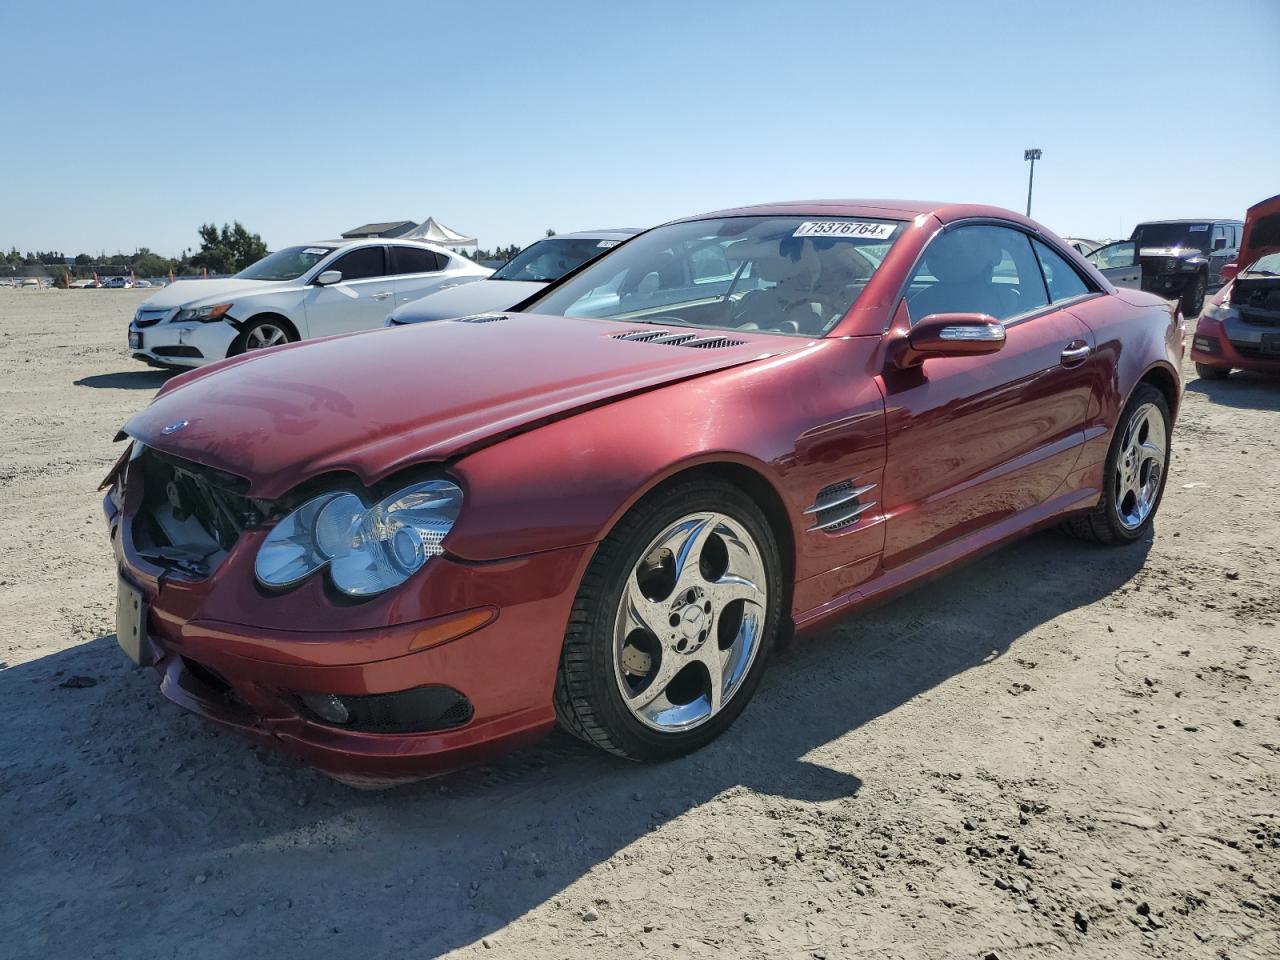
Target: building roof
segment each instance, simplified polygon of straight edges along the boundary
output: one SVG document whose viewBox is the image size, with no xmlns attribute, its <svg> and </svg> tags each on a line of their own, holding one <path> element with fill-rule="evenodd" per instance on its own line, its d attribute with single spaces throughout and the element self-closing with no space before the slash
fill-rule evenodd
<svg viewBox="0 0 1280 960">
<path fill-rule="evenodd" d="M 351 229 L 342 233 L 343 239 L 349 239 L 371 237 L 384 237 L 393 238 L 402 236 L 417 227 L 417 222 L 410 220 L 400 220 L 402 221 L 380 222 L 368 223 Z"/>
</svg>

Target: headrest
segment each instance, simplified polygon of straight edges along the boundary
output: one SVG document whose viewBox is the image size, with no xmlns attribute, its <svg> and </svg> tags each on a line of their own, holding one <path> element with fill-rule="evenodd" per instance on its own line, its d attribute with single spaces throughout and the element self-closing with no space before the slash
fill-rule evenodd
<svg viewBox="0 0 1280 960">
<path fill-rule="evenodd" d="M 1002 257 L 1002 250 L 997 242 L 981 228 L 967 228 L 940 237 L 928 250 L 925 259 L 929 272 L 940 281 L 960 283 L 986 278 Z"/>
</svg>

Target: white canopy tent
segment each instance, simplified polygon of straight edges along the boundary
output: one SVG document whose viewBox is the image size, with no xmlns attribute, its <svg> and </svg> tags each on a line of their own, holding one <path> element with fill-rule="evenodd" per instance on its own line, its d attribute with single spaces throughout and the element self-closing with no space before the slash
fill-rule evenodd
<svg viewBox="0 0 1280 960">
<path fill-rule="evenodd" d="M 428 217 L 425 221 L 408 233 L 404 235 L 403 239 L 415 239 L 422 240 L 448 247 L 477 246 L 476 238 L 463 235 L 437 222 L 432 217 Z"/>
</svg>

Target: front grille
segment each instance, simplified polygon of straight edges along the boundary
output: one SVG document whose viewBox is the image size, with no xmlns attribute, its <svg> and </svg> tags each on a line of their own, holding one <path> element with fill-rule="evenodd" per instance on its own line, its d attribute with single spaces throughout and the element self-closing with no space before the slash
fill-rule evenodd
<svg viewBox="0 0 1280 960">
<path fill-rule="evenodd" d="M 171 312 L 167 309 L 157 310 L 147 310 L 139 309 L 135 315 L 134 321 L 134 325 L 139 328 L 145 328 L 156 324 L 166 317 Z"/>
<path fill-rule="evenodd" d="M 148 448 L 133 466 L 140 469 L 143 488 L 141 505 L 133 524 L 135 548 L 148 561 L 190 577 L 203 578 L 212 572 L 243 531 L 261 522 L 265 516 L 263 504 L 247 497 L 248 482 L 242 478 Z"/>
<path fill-rule="evenodd" d="M 1254 344 L 1245 344 L 1232 341 L 1232 345 L 1240 355 L 1269 359 L 1280 359 L 1280 345 L 1276 349 L 1272 349 Z"/>
</svg>

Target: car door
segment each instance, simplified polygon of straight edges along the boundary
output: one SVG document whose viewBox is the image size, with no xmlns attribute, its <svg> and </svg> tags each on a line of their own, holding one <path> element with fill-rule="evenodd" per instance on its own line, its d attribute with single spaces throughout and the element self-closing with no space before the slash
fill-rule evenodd
<svg viewBox="0 0 1280 960">
<path fill-rule="evenodd" d="M 1085 257 L 1115 286 L 1137 289 L 1141 288 L 1141 265 L 1136 255 L 1136 244 L 1132 241 L 1118 241 L 1099 248 Z"/>
<path fill-rule="evenodd" d="M 388 248 L 389 270 L 394 279 L 395 294 L 394 301 L 397 306 L 420 298 L 434 292 L 457 284 L 458 280 L 452 277 L 443 270 L 447 265 L 447 258 L 433 251 L 419 247 L 393 245 Z"/>
<path fill-rule="evenodd" d="M 304 300 L 309 336 L 325 336 L 379 327 L 393 307 L 394 281 L 387 273 L 385 248 L 381 245 L 367 245 L 345 252 L 324 267 L 323 273 L 335 270 L 343 274 L 339 282 L 323 286 L 314 283 Z"/>
<path fill-rule="evenodd" d="M 911 324 L 936 313 L 987 313 L 1005 325 L 1006 342 L 1000 351 L 986 356 L 935 357 L 907 370 L 887 370 L 883 377 L 887 416 L 887 459 L 884 487 L 887 520 L 884 567 L 896 567 L 990 525 L 1046 507 L 1054 499 L 1078 458 L 1084 437 L 1083 427 L 1095 385 L 1087 369 L 1094 338 L 1085 323 L 1052 303 L 1028 235 L 1009 226 L 972 222 L 951 227 L 931 240 L 912 276 L 902 306 Z"/>
<path fill-rule="evenodd" d="M 1222 283 L 1222 267 L 1229 262 L 1234 262 L 1238 254 L 1237 229 L 1233 224 L 1219 223 L 1213 225 L 1210 242 L 1208 273 L 1208 284 L 1215 285 Z"/>
</svg>

